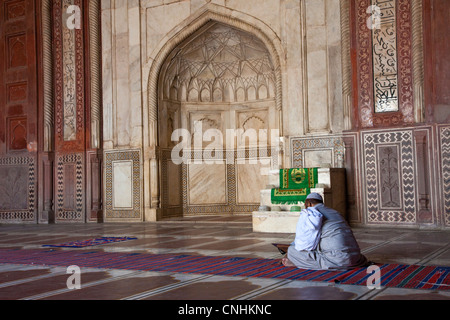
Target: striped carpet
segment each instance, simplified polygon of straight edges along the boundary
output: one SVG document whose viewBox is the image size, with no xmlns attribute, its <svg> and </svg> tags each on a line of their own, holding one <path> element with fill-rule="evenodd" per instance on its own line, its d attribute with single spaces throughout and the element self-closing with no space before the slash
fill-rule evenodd
<svg viewBox="0 0 450 320">
<path fill-rule="evenodd" d="M 216 275 L 250 277 L 314 281 L 366 286 L 373 274 L 365 268 L 360 268 L 348 271 L 320 271 L 299 269 L 291 267 L 285 267 L 280 264 L 280 260 L 268 259 L 235 257 L 217 256 L 202 256 L 167 254 L 157 254 L 113 252 L 62 250 L 42 250 L 0 249 L 0 264 L 38 265 L 67 267 L 71 265 L 76 265 L 82 268 L 118 269 L 178 273 L 207 274 Z M 381 287 L 390 287 L 441 290 L 450 290 L 450 267 L 389 264 L 380 264 Z"/>
</svg>

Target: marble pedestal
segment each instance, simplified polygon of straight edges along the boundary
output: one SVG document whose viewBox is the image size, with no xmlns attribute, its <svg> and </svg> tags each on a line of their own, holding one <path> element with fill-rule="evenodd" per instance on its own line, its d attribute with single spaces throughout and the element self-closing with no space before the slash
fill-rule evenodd
<svg viewBox="0 0 450 320">
<path fill-rule="evenodd" d="M 276 211 L 257 211 L 252 213 L 252 217 L 253 231 L 256 232 L 286 233 L 296 233 L 296 227 L 300 212 Z"/>
<path fill-rule="evenodd" d="M 279 170 L 274 170 L 269 172 L 269 183 L 268 188 L 261 190 L 261 202 L 260 211 L 253 212 L 252 216 L 253 232 L 284 233 L 295 233 L 297 221 L 301 211 L 291 211 L 292 205 L 280 205 L 271 203 L 271 189 L 279 187 Z M 310 192 L 316 192 L 322 195 L 324 199 L 324 204 L 340 212 L 346 218 L 345 187 L 345 169 L 341 168 L 318 168 L 318 181 L 316 188 L 312 188 Z M 303 210 L 304 204 L 300 203 L 299 205 Z"/>
</svg>

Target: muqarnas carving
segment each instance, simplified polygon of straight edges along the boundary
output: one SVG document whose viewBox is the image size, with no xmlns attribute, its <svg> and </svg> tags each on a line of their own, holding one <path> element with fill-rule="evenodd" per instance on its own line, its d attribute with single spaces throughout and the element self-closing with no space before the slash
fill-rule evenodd
<svg viewBox="0 0 450 320">
<path fill-rule="evenodd" d="M 216 24 L 180 49 L 170 62 L 164 81 L 164 98 L 172 100 L 187 102 L 241 102 L 275 98 L 275 77 L 274 68 L 268 51 L 263 43 L 257 38 L 245 32 L 220 24 Z"/>
</svg>

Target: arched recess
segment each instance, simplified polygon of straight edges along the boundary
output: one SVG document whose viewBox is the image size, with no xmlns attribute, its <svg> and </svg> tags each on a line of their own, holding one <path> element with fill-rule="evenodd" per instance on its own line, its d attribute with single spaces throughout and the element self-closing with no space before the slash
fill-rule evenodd
<svg viewBox="0 0 450 320">
<path fill-rule="evenodd" d="M 237 15 L 235 11 L 213 4 L 209 4 L 176 27 L 164 38 L 150 56 L 148 65 L 144 68 L 148 69 L 147 99 L 144 103 L 143 117 L 148 119 L 144 123 L 144 163 L 145 189 L 151 192 L 145 192 L 145 215 L 147 220 L 159 220 L 160 216 L 160 157 L 158 130 L 158 107 L 160 90 L 158 86 L 161 71 L 166 60 L 176 47 L 211 22 L 218 22 L 254 35 L 265 45 L 269 53 L 275 69 L 275 102 L 278 119 L 277 128 L 281 137 L 283 135 L 282 106 L 283 95 L 282 93 L 283 83 L 282 74 L 285 69 L 281 41 L 271 28 L 261 21 L 251 16 L 241 13 Z"/>
</svg>

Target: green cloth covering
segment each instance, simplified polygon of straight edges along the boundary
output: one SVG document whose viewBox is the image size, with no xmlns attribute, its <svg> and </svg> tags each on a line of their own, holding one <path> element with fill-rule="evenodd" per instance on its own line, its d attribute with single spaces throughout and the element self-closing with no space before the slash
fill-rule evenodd
<svg viewBox="0 0 450 320">
<path fill-rule="evenodd" d="M 315 187 L 318 181 L 318 172 L 317 168 L 293 168 L 289 169 L 280 169 L 280 188 L 273 188 L 271 191 L 271 200 L 272 204 L 297 204 L 305 201 L 307 196 L 310 192 L 310 189 Z"/>
</svg>

